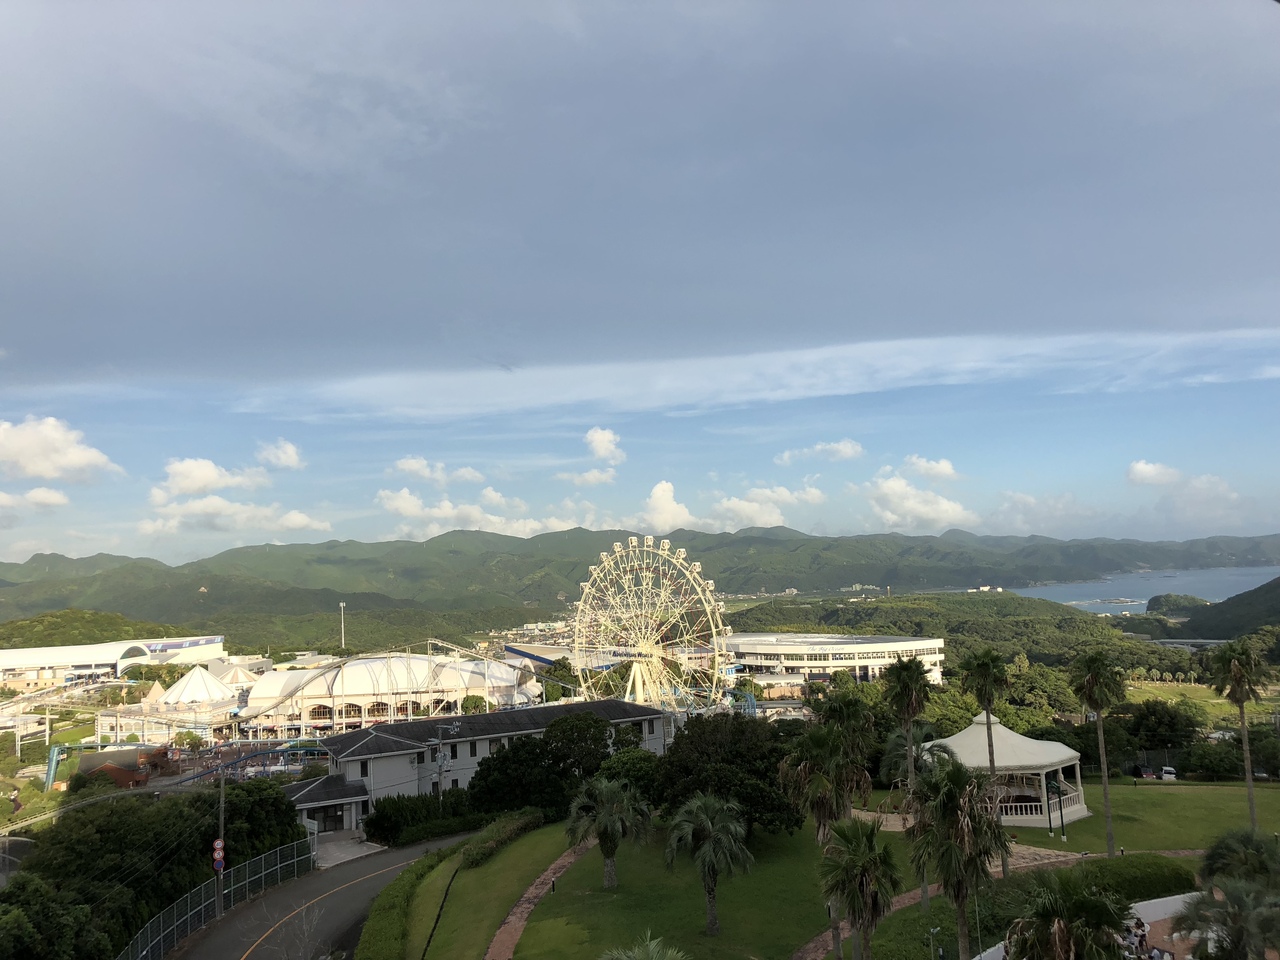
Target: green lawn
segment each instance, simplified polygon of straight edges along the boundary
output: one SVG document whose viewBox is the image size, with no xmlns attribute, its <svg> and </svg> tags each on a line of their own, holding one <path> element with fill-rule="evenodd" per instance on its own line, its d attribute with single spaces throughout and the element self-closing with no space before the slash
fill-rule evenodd
<svg viewBox="0 0 1280 960">
<path fill-rule="evenodd" d="M 721 881 L 717 892 L 722 934 L 714 940 L 705 936 L 705 898 L 691 860 L 686 855 L 671 873 L 664 868 L 662 831 L 647 847 L 624 846 L 618 857 L 619 889 L 607 893 L 602 890 L 602 858 L 594 850 L 561 876 L 556 893 L 548 895 L 534 911 L 515 953 L 515 960 L 595 960 L 607 948 L 630 945 L 648 931 L 700 960 L 769 960 L 789 957 L 797 947 L 822 931 L 827 921 L 816 880 L 817 850 L 811 825 L 793 836 L 758 834 L 750 844 L 757 863 L 750 874 Z M 890 835 L 903 868 L 907 857 L 900 836 Z"/>
<path fill-rule="evenodd" d="M 1191 700 L 1206 712 L 1213 727 L 1238 729 L 1238 710 L 1234 705 L 1217 695 L 1208 687 L 1199 684 L 1151 682 L 1129 682 L 1127 700 L 1134 702 L 1156 699 L 1172 703 L 1184 698 Z M 1274 711 L 1280 708 L 1280 689 L 1265 696 L 1261 702 L 1252 702 L 1246 705 L 1246 714 L 1252 721 L 1270 721 Z"/>
<path fill-rule="evenodd" d="M 1231 827 L 1249 825 L 1246 792 L 1244 784 L 1197 784 L 1139 780 L 1136 789 L 1132 778 L 1121 778 L 1110 783 L 1116 844 L 1130 850 L 1204 849 L 1216 837 Z M 1093 816 L 1067 825 L 1068 842 L 1063 843 L 1058 835 L 1050 839 L 1047 828 L 1010 828 L 1020 843 L 1077 852 L 1106 853 L 1101 783 L 1084 784 L 1086 803 Z M 1263 833 L 1280 831 L 1280 785 L 1259 785 L 1255 786 L 1260 829 Z"/>
<path fill-rule="evenodd" d="M 421 960 L 425 947 L 451 879 L 460 862 L 461 856 L 455 856 L 440 864 L 425 877 L 414 894 L 410 904 L 408 920 L 408 930 L 405 943 L 405 960 Z"/>
<path fill-rule="evenodd" d="M 499 851 L 489 862 L 478 868 L 459 871 L 452 885 L 441 920 L 424 960 L 481 960 L 500 924 L 525 890 L 567 847 L 563 824 L 553 824 L 534 831 Z M 444 886 L 438 879 L 439 869 L 427 877 L 413 901 L 413 908 L 430 914 L 429 918 L 410 917 L 411 937 L 425 921 L 425 928 L 418 943 L 424 942 L 434 918 Z M 435 901 L 430 901 L 427 887 L 437 891 Z"/>
</svg>

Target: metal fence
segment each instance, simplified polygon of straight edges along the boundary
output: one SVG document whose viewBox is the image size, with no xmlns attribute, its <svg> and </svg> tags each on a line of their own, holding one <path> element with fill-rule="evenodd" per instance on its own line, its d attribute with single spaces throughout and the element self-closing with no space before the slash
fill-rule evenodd
<svg viewBox="0 0 1280 960">
<path fill-rule="evenodd" d="M 217 915 L 216 880 L 211 879 L 162 911 L 148 922 L 116 960 L 160 960 L 181 940 L 211 922 Z M 310 871 L 314 865 L 310 841 L 303 840 L 278 848 L 243 864 L 227 869 L 224 874 L 223 906 L 226 910 L 255 896 L 271 886 L 300 876 Z"/>
</svg>

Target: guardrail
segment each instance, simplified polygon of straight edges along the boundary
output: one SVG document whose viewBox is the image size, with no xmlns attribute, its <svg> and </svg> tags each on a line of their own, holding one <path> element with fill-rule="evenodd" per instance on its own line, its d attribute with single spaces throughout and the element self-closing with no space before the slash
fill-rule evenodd
<svg viewBox="0 0 1280 960">
<path fill-rule="evenodd" d="M 153 917 L 118 956 L 116 960 L 160 960 L 183 939 L 211 922 L 218 914 L 216 879 L 210 879 Z M 224 874 L 223 909 L 228 909 L 257 895 L 269 887 L 298 877 L 314 869 L 314 860 L 310 840 L 301 840 L 273 850 L 261 856 L 226 870 Z"/>
</svg>

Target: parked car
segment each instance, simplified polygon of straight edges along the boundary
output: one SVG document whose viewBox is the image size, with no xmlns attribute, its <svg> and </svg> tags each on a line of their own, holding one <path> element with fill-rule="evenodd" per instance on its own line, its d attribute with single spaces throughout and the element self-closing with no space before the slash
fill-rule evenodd
<svg viewBox="0 0 1280 960">
<path fill-rule="evenodd" d="M 1155 779 L 1155 774 L 1151 768 L 1139 765 L 1134 765 L 1132 769 L 1132 775 L 1134 778 L 1149 779 Z"/>
<path fill-rule="evenodd" d="M 1158 779 L 1164 781 L 1177 781 L 1177 776 L 1175 768 L 1168 766 L 1163 766 L 1157 778 Z"/>
<path fill-rule="evenodd" d="M 1265 770 L 1261 770 L 1255 769 L 1253 772 L 1253 779 L 1256 781 L 1268 781 L 1270 778 L 1268 774 Z"/>
</svg>

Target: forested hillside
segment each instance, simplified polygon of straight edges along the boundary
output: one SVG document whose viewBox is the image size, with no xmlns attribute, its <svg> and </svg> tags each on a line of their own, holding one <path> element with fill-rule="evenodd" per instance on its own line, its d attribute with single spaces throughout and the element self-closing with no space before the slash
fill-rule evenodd
<svg viewBox="0 0 1280 960">
<path fill-rule="evenodd" d="M 30 619 L 0 623 L 0 648 L 22 648 L 87 644 L 189 635 L 187 631 L 177 626 L 158 623 L 134 621 L 119 614 L 69 609 L 44 614 Z"/>
<path fill-rule="evenodd" d="M 1226 639 L 1258 632 L 1262 628 L 1270 626 L 1280 626 L 1280 577 L 1254 589 L 1199 609 L 1192 613 L 1185 626 L 1188 635 L 1214 639 L 1221 638 Z"/>
</svg>

